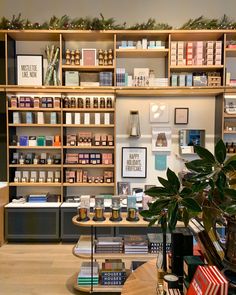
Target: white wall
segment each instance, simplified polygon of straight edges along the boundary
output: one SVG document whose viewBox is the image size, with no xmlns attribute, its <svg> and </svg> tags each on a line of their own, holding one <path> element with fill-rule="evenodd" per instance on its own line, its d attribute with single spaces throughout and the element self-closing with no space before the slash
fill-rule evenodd
<svg viewBox="0 0 236 295">
<path fill-rule="evenodd" d="M 194 96 L 181 98 L 182 97 L 157 97 L 149 98 L 145 97 L 133 98 L 118 98 L 116 106 L 117 110 L 117 151 L 117 181 L 127 181 L 131 182 L 131 187 L 144 187 L 145 184 L 157 184 L 157 176 L 165 177 L 166 171 L 155 171 L 155 155 L 159 152 L 152 152 L 151 135 L 152 127 L 170 127 L 172 132 L 172 137 L 171 152 L 166 152 L 167 158 L 167 167 L 169 167 L 177 173 L 184 168 L 184 160 L 191 160 L 195 156 L 179 155 L 179 138 L 178 134 L 180 129 L 206 129 L 206 147 L 212 151 L 214 147 L 214 127 L 215 105 L 215 97 L 195 97 Z M 134 147 L 147 147 L 147 179 L 133 179 L 121 178 L 121 151 L 123 146 Z M 169 123 L 150 123 L 149 116 L 150 102 L 155 102 L 167 104 L 169 107 Z M 128 137 L 129 115 L 131 110 L 139 110 L 141 133 L 141 137 L 138 139 Z M 189 124 L 185 125 L 174 125 L 174 109 L 177 107 L 185 107 L 189 108 Z"/>
<path fill-rule="evenodd" d="M 154 18 L 160 22 L 166 22 L 175 27 L 181 25 L 190 18 L 195 18 L 203 15 L 207 17 L 213 17 L 218 18 L 225 14 L 235 19 L 235 0 L 229 0 L 225 1 L 219 0 L 211 1 L 213 0 L 182 0 L 178 1 L 170 0 L 117 0 L 71 0 L 67 1 L 61 0 L 54 1 L 42 0 L 38 1 L 34 0 L 22 0 L 18 1 L 14 0 L 0 0 L 0 15 L 3 16 L 10 17 L 14 14 L 18 15 L 21 11 L 23 17 L 28 18 L 32 20 L 41 22 L 49 19 L 52 15 L 61 16 L 65 14 L 71 17 L 83 17 L 88 16 L 95 17 L 102 13 L 106 18 L 113 17 L 120 23 L 127 22 L 127 24 L 133 24 L 137 22 L 147 21 L 150 17 Z"/>
</svg>

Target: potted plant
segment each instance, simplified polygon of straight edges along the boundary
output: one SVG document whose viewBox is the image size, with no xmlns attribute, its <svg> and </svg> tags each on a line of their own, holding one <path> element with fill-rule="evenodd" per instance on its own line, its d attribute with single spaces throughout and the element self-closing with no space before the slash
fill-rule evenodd
<svg viewBox="0 0 236 295">
<path fill-rule="evenodd" d="M 154 201 L 149 205 L 149 209 L 141 212 L 142 216 L 149 219 L 151 224 L 160 223 L 164 236 L 168 227 L 171 231 L 175 229 L 177 221 L 183 221 L 186 227 L 192 217 L 199 217 L 200 213 L 205 228 L 207 232 L 214 227 L 216 221 L 223 218 L 227 224 L 227 239 L 225 252 L 224 265 L 236 272 L 236 190 L 231 187 L 233 176 L 236 170 L 236 155 L 227 158 L 226 148 L 223 141 L 219 140 L 215 146 L 215 151 L 214 155 L 208 150 L 200 146 L 195 146 L 194 149 L 199 158 L 185 164 L 191 173 L 191 176 L 185 181 L 181 183 L 177 175 L 172 170 L 168 169 L 166 174 L 168 179 L 158 177 L 161 186 L 154 187 L 144 192 L 153 197 Z"/>
</svg>

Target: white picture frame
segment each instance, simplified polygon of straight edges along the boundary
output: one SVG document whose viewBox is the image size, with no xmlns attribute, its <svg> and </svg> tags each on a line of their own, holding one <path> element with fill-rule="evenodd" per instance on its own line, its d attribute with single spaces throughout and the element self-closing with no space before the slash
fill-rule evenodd
<svg viewBox="0 0 236 295">
<path fill-rule="evenodd" d="M 147 148 L 145 147 L 122 147 L 122 170 L 121 168 L 122 174 L 122 178 L 146 178 L 147 174 Z"/>
<path fill-rule="evenodd" d="M 152 151 L 157 152 L 170 152 L 171 150 L 171 128 L 169 127 L 153 127 L 152 130 Z"/>
<path fill-rule="evenodd" d="M 82 48 L 82 65 L 85 66 L 96 66 L 97 64 L 97 50 L 94 48 Z"/>
<path fill-rule="evenodd" d="M 163 103 L 150 103 L 150 122 L 153 123 L 169 123 L 169 107 L 167 104 Z"/>
<path fill-rule="evenodd" d="M 33 55 L 19 54 L 16 56 L 17 68 L 17 85 L 38 86 L 42 86 L 43 84 L 43 56 L 41 55 Z"/>
</svg>

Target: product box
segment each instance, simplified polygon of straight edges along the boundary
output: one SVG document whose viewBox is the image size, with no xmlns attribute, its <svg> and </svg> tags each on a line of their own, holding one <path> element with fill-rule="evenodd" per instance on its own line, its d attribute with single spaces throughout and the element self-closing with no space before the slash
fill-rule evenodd
<svg viewBox="0 0 236 295">
<path fill-rule="evenodd" d="M 69 183 L 74 183 L 76 179 L 76 171 L 71 170 L 67 170 L 66 173 L 66 182 Z"/>
<path fill-rule="evenodd" d="M 61 172 L 57 170 L 56 169 L 54 176 L 54 182 L 60 182 L 61 180 Z"/>
<path fill-rule="evenodd" d="M 48 171 L 47 174 L 47 182 L 54 182 L 54 172 L 52 171 Z"/>
<path fill-rule="evenodd" d="M 29 182 L 29 171 L 22 171 L 22 177 L 21 181 L 24 182 Z"/>
<path fill-rule="evenodd" d="M 20 124 L 21 122 L 21 117 L 19 112 L 13 112 L 13 124 Z"/>
<path fill-rule="evenodd" d="M 15 171 L 14 182 L 21 182 L 22 175 L 22 171 Z"/>
<path fill-rule="evenodd" d="M 13 108 L 17 108 L 18 104 L 18 101 L 17 96 L 11 96 L 10 99 L 10 107 Z"/>
<path fill-rule="evenodd" d="M 68 164 L 78 164 L 78 154 L 73 154 L 69 153 L 71 154 L 66 154 L 65 163 Z"/>
<path fill-rule="evenodd" d="M 44 120 L 44 113 L 42 112 L 37 112 L 37 124 L 44 124 L 45 123 Z"/>
<path fill-rule="evenodd" d="M 172 72 L 171 79 L 171 86 L 172 86 L 176 87 L 178 84 L 178 75 L 173 73 Z"/>
<path fill-rule="evenodd" d="M 74 134 L 71 134 L 67 135 L 66 145 L 69 146 L 76 146 L 77 142 L 77 136 Z"/>
<path fill-rule="evenodd" d="M 45 136 L 38 136 L 37 139 L 37 146 L 45 146 L 46 145 L 46 141 Z"/>
<path fill-rule="evenodd" d="M 35 136 L 29 136 L 29 140 L 28 145 L 31 146 L 37 146 L 37 137 Z"/>
<path fill-rule="evenodd" d="M 76 180 L 78 183 L 82 183 L 83 179 L 83 171 L 80 169 L 76 171 Z"/>
<path fill-rule="evenodd" d="M 104 124 L 107 125 L 111 124 L 110 119 L 110 113 L 104 113 Z"/>
<path fill-rule="evenodd" d="M 90 113 L 84 113 L 84 124 L 87 124 L 85 125 L 90 124 Z"/>
<path fill-rule="evenodd" d="M 40 106 L 40 97 L 34 97 L 33 100 L 33 107 L 35 108 L 39 108 Z"/>
<path fill-rule="evenodd" d="M 65 86 L 79 86 L 79 72 L 77 71 L 65 71 Z"/>
<path fill-rule="evenodd" d="M 193 83 L 193 78 L 192 74 L 186 74 L 186 85 L 187 87 L 191 87 Z"/>
<path fill-rule="evenodd" d="M 186 78 L 185 74 L 179 74 L 178 79 L 178 86 L 182 86 L 180 87 L 185 86 L 185 76 Z"/>
<path fill-rule="evenodd" d="M 193 86 L 207 86 L 207 76 L 193 76 Z"/>
<path fill-rule="evenodd" d="M 66 113 L 66 124 L 72 124 L 72 113 Z"/>
<path fill-rule="evenodd" d="M 100 146 L 101 144 L 101 136 L 98 134 L 97 133 L 94 137 L 94 145 L 96 146 Z"/>
<path fill-rule="evenodd" d="M 33 113 L 31 112 L 26 112 L 26 124 L 32 124 L 33 122 Z"/>
<path fill-rule="evenodd" d="M 80 113 L 74 113 L 74 123 L 77 124 L 81 124 L 81 120 L 80 117 L 81 119 Z"/>
<path fill-rule="evenodd" d="M 95 113 L 95 123 L 96 125 L 100 125 L 101 123 L 100 117 L 101 119 L 100 113 Z"/>
<path fill-rule="evenodd" d="M 29 145 L 28 140 L 28 136 L 22 136 L 24 135 L 20 136 L 19 141 L 20 146 L 28 146 Z"/>
<path fill-rule="evenodd" d="M 54 136 L 46 136 L 45 138 L 46 146 L 53 146 L 54 142 Z"/>
<path fill-rule="evenodd" d="M 60 98 L 61 97 L 54 97 L 54 108 L 60 108 L 60 100 L 61 102 Z"/>
<path fill-rule="evenodd" d="M 30 174 L 30 182 L 37 182 L 38 180 L 38 172 L 36 171 L 31 171 Z"/>
<path fill-rule="evenodd" d="M 113 136 L 111 135 L 107 135 L 107 145 L 109 146 L 113 146 L 114 144 Z"/>
<path fill-rule="evenodd" d="M 50 124 L 57 124 L 57 113 L 55 112 L 51 112 L 50 115 Z"/>
</svg>

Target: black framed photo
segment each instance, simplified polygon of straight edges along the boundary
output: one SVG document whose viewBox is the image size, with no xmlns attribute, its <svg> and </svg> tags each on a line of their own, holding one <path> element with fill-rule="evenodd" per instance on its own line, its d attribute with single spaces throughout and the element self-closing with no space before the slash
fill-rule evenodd
<svg viewBox="0 0 236 295">
<path fill-rule="evenodd" d="M 118 195 L 130 195 L 131 193 L 130 183 L 128 182 L 117 182 L 117 187 Z"/>
<path fill-rule="evenodd" d="M 189 116 L 189 108 L 175 108 L 174 120 L 174 124 L 188 124 Z"/>
<path fill-rule="evenodd" d="M 122 150 L 122 169 L 121 169 L 123 178 L 146 178 L 147 172 L 147 148 L 145 147 L 123 147 Z"/>
<path fill-rule="evenodd" d="M 17 84 L 20 85 L 42 86 L 43 84 L 43 56 L 41 55 L 34 55 L 18 54 L 16 58 L 17 58 Z"/>
</svg>

